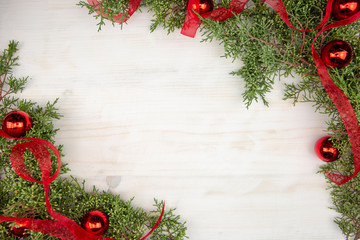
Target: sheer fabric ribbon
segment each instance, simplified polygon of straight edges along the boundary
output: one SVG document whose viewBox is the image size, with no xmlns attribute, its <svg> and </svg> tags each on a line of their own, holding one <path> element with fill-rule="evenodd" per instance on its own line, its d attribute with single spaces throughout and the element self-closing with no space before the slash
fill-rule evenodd
<svg viewBox="0 0 360 240">
<path fill-rule="evenodd" d="M 0 216 L 0 223 L 10 221 L 16 223 L 21 227 L 25 227 L 31 230 L 44 233 L 56 237 L 67 240 L 83 239 L 84 240 L 117 240 L 112 238 L 107 238 L 95 235 L 86 231 L 72 220 L 54 211 L 50 203 L 49 197 L 50 183 L 56 179 L 60 171 L 61 160 L 60 159 L 60 155 L 57 149 L 49 142 L 43 139 L 31 138 L 22 138 L 22 140 L 28 140 L 28 142 L 19 143 L 14 146 L 11 151 L 10 158 L 11 164 L 15 172 L 21 177 L 26 180 L 42 184 L 44 188 L 46 207 L 49 213 L 55 220 L 43 220 L 27 218 L 22 218 L 6 216 Z M 36 159 L 39 165 L 42 177 L 42 181 L 35 180 L 26 169 L 24 161 L 24 154 L 26 149 L 30 150 Z M 58 164 L 57 170 L 55 172 L 52 176 L 50 175 L 51 169 L 51 158 L 48 148 L 54 152 L 57 158 Z M 139 240 L 147 238 L 157 227 L 160 223 L 164 212 L 165 205 L 164 203 L 160 216 L 151 231 Z M 9 139 L 21 139 L 11 137 L 1 130 L 0 131 L 0 136 Z"/>
<path fill-rule="evenodd" d="M 312 53 L 320 79 L 326 91 L 334 103 L 346 128 L 352 148 L 354 163 L 354 173 L 350 175 L 344 175 L 327 172 L 324 173 L 337 185 L 343 185 L 357 175 L 360 170 L 360 128 L 353 108 L 350 102 L 342 90 L 336 86 L 332 80 L 325 65 L 325 64 L 319 56 L 315 48 L 315 42 L 318 36 L 325 31 L 330 29 L 347 25 L 354 22 L 360 18 L 360 12 L 346 19 L 334 22 L 328 25 L 324 26 L 330 18 L 333 0 L 329 0 L 327 4 L 325 16 L 321 23 L 315 29 L 309 30 L 301 30 L 294 27 L 289 21 L 287 12 L 283 3 L 281 0 L 264 0 L 264 2 L 270 5 L 279 15 L 288 26 L 298 31 L 307 32 L 316 30 L 322 27 L 313 40 L 312 47 Z"/>
<path fill-rule="evenodd" d="M 352 148 L 354 161 L 354 173 L 350 175 L 344 175 L 327 172 L 326 173 L 330 180 L 339 185 L 341 185 L 347 182 L 357 175 L 360 170 L 360 128 L 354 111 L 348 99 L 342 90 L 337 87 L 333 82 L 322 59 L 319 56 L 315 49 L 315 42 L 318 36 L 325 31 L 334 28 L 346 25 L 352 23 L 360 18 L 360 12 L 346 19 L 338 21 L 328 25 L 326 25 L 330 17 L 333 3 L 333 0 L 329 0 L 326 7 L 326 12 L 323 19 L 316 28 L 310 30 L 298 29 L 292 25 L 288 17 L 288 14 L 282 0 L 262 0 L 266 3 L 275 11 L 290 28 L 303 32 L 308 32 L 317 30 L 322 28 L 313 40 L 312 49 L 312 54 L 322 83 L 325 89 L 334 103 L 346 128 Z M 201 17 L 210 19 L 221 22 L 232 16 L 235 14 L 240 13 L 244 8 L 247 0 L 231 1 L 229 9 L 220 8 L 202 15 Z M 197 7 L 194 9 L 199 9 L 199 0 L 189 0 L 189 2 L 186 19 L 181 33 L 187 36 L 194 37 L 198 28 L 201 24 L 200 19 L 197 14 L 195 14 L 192 6 L 194 3 Z"/>
</svg>

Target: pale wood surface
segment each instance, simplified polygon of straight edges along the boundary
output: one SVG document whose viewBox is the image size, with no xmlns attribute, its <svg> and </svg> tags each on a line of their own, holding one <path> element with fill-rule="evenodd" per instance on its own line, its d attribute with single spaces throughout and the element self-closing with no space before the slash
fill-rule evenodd
<svg viewBox="0 0 360 240">
<path fill-rule="evenodd" d="M 168 207 L 176 207 L 178 212 L 187 223 L 190 240 L 269 239 L 342 239 L 342 234 L 333 222 L 334 212 L 328 209 L 331 203 L 323 176 L 316 173 L 320 164 L 313 151 L 314 142 L 324 134 L 326 117 L 316 113 L 310 104 L 299 104 L 294 108 L 291 102 L 282 101 L 283 85 L 277 81 L 273 92 L 269 96 L 270 108 L 255 103 L 248 111 L 244 106 L 241 96 L 243 85 L 241 79 L 227 74 L 241 66 L 241 62 L 222 58 L 223 49 L 217 42 L 200 44 L 200 35 L 193 39 L 182 36 L 178 31 L 168 36 L 162 29 L 149 33 L 151 13 L 135 13 L 123 30 L 107 25 L 101 32 L 97 32 L 96 22 L 87 12 L 76 5 L 77 1 L 50 1 L 2 0 L 0 6 L 0 45 L 2 50 L 12 38 L 20 41 L 20 66 L 15 73 L 19 76 L 29 74 L 32 78 L 22 96 L 42 104 L 60 97 L 59 108 L 64 117 L 55 123 L 60 129 L 56 142 L 64 145 L 66 157 L 62 161 L 69 163 L 73 176 L 87 180 L 88 190 L 94 183 L 101 189 L 120 194 L 126 200 L 135 195 L 134 203 L 151 211 L 154 197 L 165 200 Z M 284 82 L 299 81 L 299 79 L 284 79 Z"/>
</svg>

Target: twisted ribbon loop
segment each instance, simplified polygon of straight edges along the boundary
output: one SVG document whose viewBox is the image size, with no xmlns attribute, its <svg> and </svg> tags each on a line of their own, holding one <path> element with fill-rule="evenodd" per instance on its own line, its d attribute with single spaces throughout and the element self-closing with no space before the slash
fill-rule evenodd
<svg viewBox="0 0 360 240">
<path fill-rule="evenodd" d="M 21 218 L 6 216 L 0 216 L 0 223 L 2 222 L 11 221 L 23 227 L 25 227 L 31 230 L 44 233 L 56 237 L 67 240 L 85 239 L 88 240 L 117 240 L 115 239 L 98 236 L 88 232 L 78 225 L 72 220 L 56 212 L 51 206 L 49 198 L 50 183 L 54 181 L 59 174 L 61 164 L 60 155 L 55 146 L 46 140 L 34 138 L 22 138 L 24 140 L 30 141 L 17 144 L 11 149 L 10 160 L 11 164 L 15 172 L 21 177 L 26 180 L 42 184 L 44 188 L 46 207 L 49 213 L 55 220 L 43 220 L 27 218 Z M 33 178 L 27 170 L 24 161 L 24 154 L 26 149 L 30 150 L 36 159 L 39 165 L 42 177 L 42 181 L 39 181 Z M 58 161 L 58 167 L 54 174 L 51 177 L 51 157 L 48 148 L 54 152 Z M 143 237 L 139 240 L 143 240 L 149 236 L 157 227 L 160 223 L 164 213 L 165 205 L 164 203 L 160 216 L 152 229 Z M 13 138 L 1 130 L 0 131 L 0 136 L 9 139 L 21 139 L 21 138 Z"/>
<path fill-rule="evenodd" d="M 329 179 L 333 181 L 335 184 L 340 185 L 344 184 L 350 180 L 357 175 L 360 170 L 360 129 L 359 124 L 354 111 L 350 102 L 342 90 L 336 86 L 332 80 L 325 65 L 325 64 L 319 56 L 315 49 L 315 41 L 318 36 L 323 32 L 330 29 L 346 25 L 352 23 L 360 18 L 360 11 L 358 13 L 346 19 L 339 21 L 333 23 L 328 25 L 318 32 L 313 41 L 312 46 L 312 54 L 322 83 L 326 91 L 332 100 L 336 107 L 345 126 L 350 142 L 352 148 L 354 163 L 354 173 L 350 175 L 344 175 L 327 172 L 325 172 Z"/>
<path fill-rule="evenodd" d="M 342 90 L 336 86 L 336 84 L 332 81 L 325 64 L 319 56 L 315 49 L 315 42 L 318 36 L 325 31 L 334 28 L 350 24 L 359 19 L 360 17 L 360 11 L 358 13 L 346 19 L 332 23 L 324 27 L 318 32 L 313 40 L 312 47 L 312 53 L 317 69 L 320 78 L 324 88 L 334 103 L 339 113 L 344 124 L 349 137 L 352 148 L 354 163 L 354 173 L 350 175 L 344 175 L 327 172 L 324 173 L 337 185 L 343 185 L 357 175 L 360 170 L 360 128 L 353 108 L 352 107 L 350 102 Z M 315 29 L 309 30 L 300 30 L 291 25 L 284 5 L 281 0 L 262 0 L 271 6 L 279 15 L 288 26 L 298 31 L 305 32 L 315 31 L 325 25 L 330 17 L 332 8 L 333 0 L 329 0 L 327 4 L 325 16 L 321 23 Z"/>
</svg>

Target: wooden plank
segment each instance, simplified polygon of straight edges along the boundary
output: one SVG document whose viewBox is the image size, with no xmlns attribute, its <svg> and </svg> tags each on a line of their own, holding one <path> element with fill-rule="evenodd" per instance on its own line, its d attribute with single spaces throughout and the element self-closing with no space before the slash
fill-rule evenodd
<svg viewBox="0 0 360 240">
<path fill-rule="evenodd" d="M 3 2 L 0 6 L 0 45 L 3 49 L 11 38 L 20 41 L 20 67 L 15 70 L 16 75 L 28 75 L 32 78 L 22 96 L 43 104 L 58 97 L 60 101 L 58 106 L 64 118 L 55 123 L 60 130 L 56 142 L 64 145 L 66 157 L 62 160 L 70 164 L 72 175 L 88 181 L 88 189 L 94 183 L 101 189 L 120 194 L 126 199 L 136 195 L 135 203 L 151 211 L 153 197 L 166 200 L 168 206 L 178 208 L 177 212 L 188 222 L 189 236 L 193 240 L 267 239 L 342 239 L 340 231 L 332 221 L 335 213 L 327 208 L 331 205 L 323 176 L 315 174 L 320 164 L 313 151 L 314 142 L 324 134 L 326 117 L 316 114 L 310 104 L 300 104 L 294 108 L 290 102 L 282 102 L 283 84 L 276 82 L 274 91 L 269 96 L 270 108 L 256 103 L 247 111 L 241 97 L 243 86 L 242 79 L 227 74 L 241 66 L 241 62 L 222 58 L 223 48 L 217 42 L 200 44 L 200 34 L 194 39 L 181 36 L 178 31 L 170 35 L 161 29 L 149 34 L 151 13 L 135 13 L 123 30 L 108 25 L 101 32 L 97 32 L 96 22 L 85 10 L 75 5 L 78 1 L 35 1 L 14 0 Z M 296 79 L 282 79 L 287 82 L 300 80 Z"/>
</svg>

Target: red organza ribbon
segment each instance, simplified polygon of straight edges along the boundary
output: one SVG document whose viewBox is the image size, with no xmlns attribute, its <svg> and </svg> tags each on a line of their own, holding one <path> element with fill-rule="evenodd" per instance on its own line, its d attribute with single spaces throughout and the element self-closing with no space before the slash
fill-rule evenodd
<svg viewBox="0 0 360 240">
<path fill-rule="evenodd" d="M 42 184 L 44 188 L 46 207 L 49 213 L 55 220 L 42 220 L 27 218 L 21 218 L 5 216 L 0 216 L 0 222 L 12 221 L 22 227 L 25 227 L 31 230 L 44 233 L 56 237 L 67 240 L 83 239 L 84 240 L 117 240 L 112 238 L 107 238 L 95 235 L 86 231 L 78 225 L 72 220 L 54 211 L 51 206 L 49 198 L 50 183 L 56 179 L 60 171 L 60 167 L 61 163 L 60 159 L 60 155 L 57 149 L 49 142 L 43 139 L 31 138 L 25 138 L 21 139 L 30 141 L 17 144 L 12 148 L 10 156 L 11 164 L 14 170 L 18 175 L 26 180 Z M 42 177 L 42 181 L 35 180 L 26 169 L 24 161 L 24 154 L 26 149 L 30 150 L 38 162 Z M 53 151 L 56 154 L 58 162 L 58 167 L 55 173 L 50 177 L 51 167 L 51 159 L 49 151 L 47 147 Z M 164 213 L 165 204 L 164 204 L 159 218 L 154 226 L 148 234 L 139 240 L 143 240 L 149 236 L 157 227 L 160 223 Z M 0 136 L 9 139 L 20 139 L 11 137 L 1 130 L 0 131 Z"/>
<path fill-rule="evenodd" d="M 343 26 L 351 23 L 360 18 L 360 12 L 346 19 L 335 22 L 324 27 L 323 26 L 327 23 L 330 17 L 333 3 L 333 0 L 329 0 L 326 7 L 326 12 L 324 17 L 320 24 L 315 28 L 310 30 L 298 29 L 292 25 L 288 18 L 288 14 L 282 0 L 262 0 L 275 10 L 282 19 L 289 27 L 298 31 L 305 32 L 315 31 L 323 27 L 317 34 L 313 41 L 312 48 L 312 53 L 322 84 L 337 108 L 337 109 L 346 128 L 352 148 L 354 161 L 354 173 L 351 175 L 343 175 L 326 172 L 326 175 L 336 184 L 341 185 L 347 182 L 360 172 L 360 128 L 354 111 L 347 97 L 332 81 L 325 65 L 315 50 L 315 40 L 321 33 L 332 28 Z M 235 1 L 233 0 L 230 5 L 229 9 L 220 8 L 205 14 L 201 15 L 201 17 L 211 19 L 215 21 L 223 21 L 235 14 L 240 13 L 244 8 L 248 0 L 241 0 Z M 197 13 L 199 8 L 199 0 L 189 0 L 186 19 L 181 33 L 187 36 L 194 37 L 198 28 L 200 25 L 200 19 L 194 11 L 192 6 L 195 5 Z"/>
<path fill-rule="evenodd" d="M 226 8 L 218 8 L 212 11 L 202 14 L 201 13 L 201 17 L 221 22 L 241 12 L 244 8 L 248 0 L 232 0 L 230 4 L 228 9 Z M 187 13 L 183 27 L 180 34 L 191 37 L 195 37 L 197 30 L 201 23 L 200 19 L 194 11 L 199 12 L 199 0 L 189 0 L 188 2 Z"/>
<path fill-rule="evenodd" d="M 354 165 L 354 173 L 350 175 L 343 175 L 327 172 L 325 173 L 332 181 L 338 185 L 344 184 L 350 180 L 357 175 L 360 170 L 360 128 L 354 111 L 351 104 L 346 96 L 343 91 L 334 84 L 330 76 L 324 63 L 317 53 L 315 49 L 315 41 L 318 36 L 323 32 L 330 29 L 337 27 L 343 26 L 351 23 L 355 21 L 360 18 L 360 12 L 346 19 L 332 23 L 323 28 L 315 37 L 313 41 L 312 48 L 312 53 L 320 78 L 325 89 L 334 103 L 337 109 L 346 128 L 347 133 L 350 141 L 353 153 Z"/>
<path fill-rule="evenodd" d="M 124 22 L 126 22 L 133 14 L 138 8 L 141 2 L 141 0 L 129 0 L 128 11 L 128 13 L 125 17 L 123 12 L 117 15 L 108 16 L 108 15 L 105 11 L 101 6 L 101 3 L 98 2 L 98 0 L 87 0 L 87 1 L 90 5 L 94 6 L 94 10 L 98 10 L 95 12 L 100 15 L 101 15 L 111 21 L 119 23 Z"/>
<path fill-rule="evenodd" d="M 312 46 L 312 54 L 322 83 L 325 89 L 334 103 L 346 128 L 352 148 L 354 161 L 354 173 L 350 175 L 344 175 L 327 172 L 325 172 L 331 181 L 338 185 L 344 184 L 357 175 L 360 170 L 360 128 L 354 111 L 348 99 L 342 90 L 337 87 L 332 80 L 323 61 L 319 56 L 315 49 L 315 42 L 318 36 L 324 31 L 349 24 L 360 18 L 360 12 L 346 19 L 335 22 L 324 27 L 318 32 L 313 41 Z M 287 12 L 282 1 L 280 0 L 263 0 L 274 9 L 288 26 L 298 31 L 307 32 L 316 30 L 323 26 L 328 20 L 330 18 L 333 0 L 329 0 L 327 4 L 326 13 L 324 18 L 317 28 L 310 30 L 300 30 L 295 28 L 289 21 Z"/>
<path fill-rule="evenodd" d="M 314 29 L 310 30 L 301 30 L 296 28 L 290 23 L 286 9 L 282 1 L 283 0 L 262 0 L 266 3 L 272 7 L 278 14 L 282 19 L 289 27 L 294 29 L 298 31 L 306 32 L 310 32 L 318 29 L 324 25 L 328 20 L 330 18 L 333 1 L 334 0 L 329 0 L 327 4 L 326 11 L 324 18 L 320 24 Z"/>
<path fill-rule="evenodd" d="M 221 22 L 241 12 L 244 8 L 248 0 L 232 0 L 230 4 L 228 9 L 224 8 L 219 8 L 209 12 L 201 15 L 201 17 L 215 21 Z M 189 0 L 185 22 L 182 29 L 181 33 L 186 36 L 193 37 L 196 35 L 196 32 L 199 27 L 201 23 L 200 19 L 195 12 L 199 13 L 199 0 Z M 327 21 L 330 17 L 333 0 L 329 0 L 327 5 L 326 14 L 319 26 L 312 30 L 300 30 L 294 27 L 289 21 L 287 12 L 283 3 L 281 0 L 262 0 L 273 8 L 279 15 L 288 26 L 294 29 L 299 31 L 303 31 L 307 32 L 316 30 L 323 26 Z"/>
<path fill-rule="evenodd" d="M 354 173 L 350 175 L 343 175 L 326 172 L 329 179 L 338 185 L 344 184 L 357 175 L 360 170 L 360 128 L 354 111 L 346 95 L 333 83 L 325 65 L 315 50 L 315 40 L 324 31 L 349 24 L 360 18 L 360 12 L 346 19 L 335 22 L 324 27 L 317 34 L 313 41 L 312 48 L 312 53 L 320 78 L 325 89 L 334 103 L 346 128 L 352 148 L 354 161 Z M 332 8 L 333 0 L 328 1 L 324 18 L 320 24 L 315 29 L 309 30 L 301 30 L 296 28 L 290 23 L 287 12 L 282 0 L 262 0 L 272 7 L 289 27 L 302 32 L 308 32 L 316 30 L 325 25 L 330 17 Z"/>
</svg>

